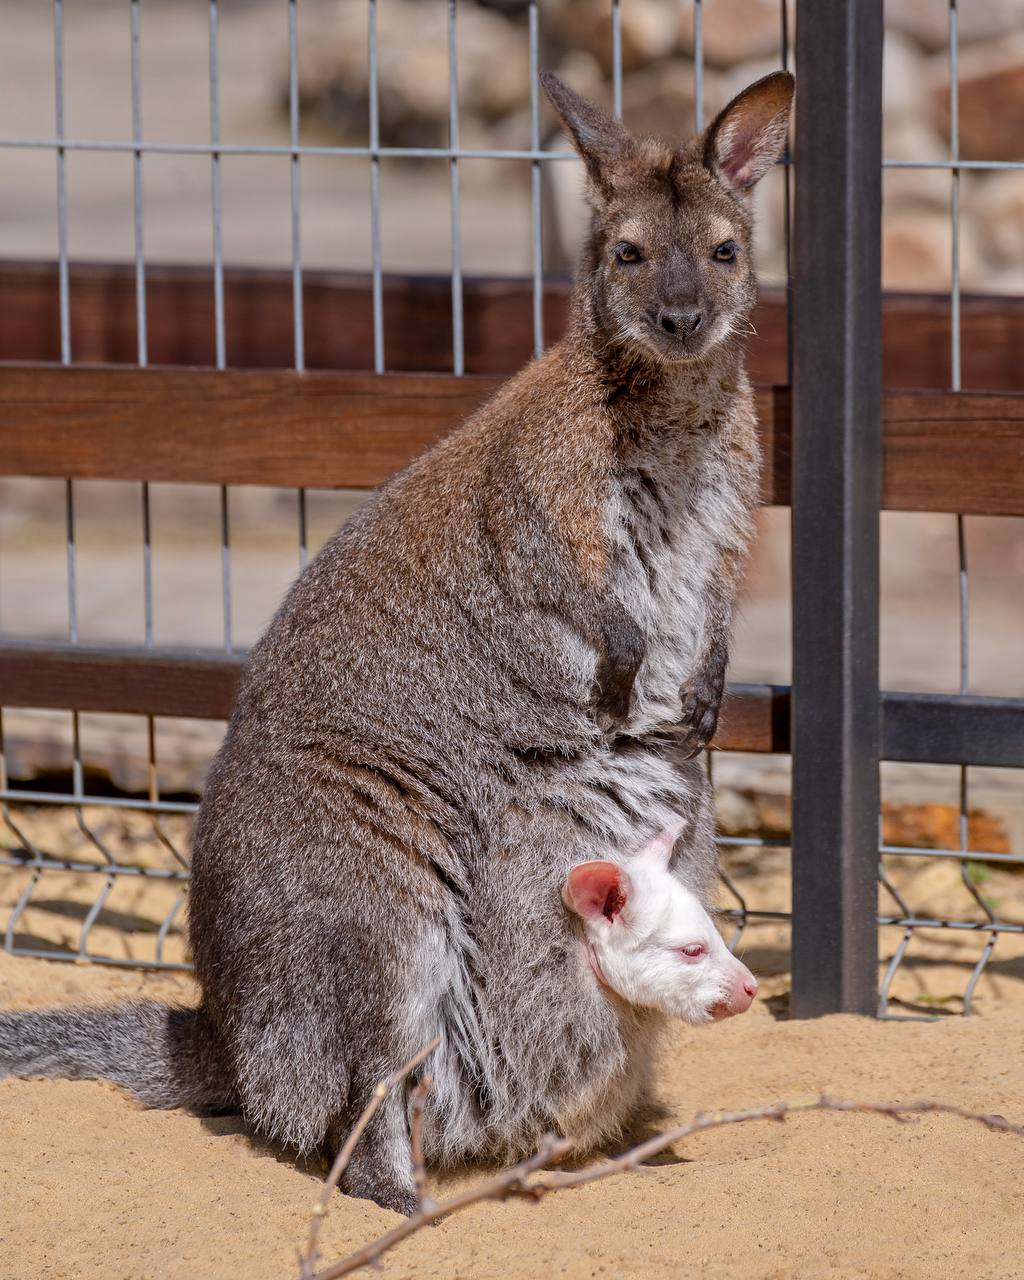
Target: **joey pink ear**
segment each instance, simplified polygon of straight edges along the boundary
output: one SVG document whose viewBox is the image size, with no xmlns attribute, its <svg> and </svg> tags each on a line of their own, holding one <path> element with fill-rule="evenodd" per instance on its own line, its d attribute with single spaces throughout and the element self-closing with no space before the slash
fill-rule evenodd
<svg viewBox="0 0 1024 1280">
<path fill-rule="evenodd" d="M 624 125 L 596 104 L 578 94 L 551 72 L 545 71 L 539 76 L 545 92 L 569 133 L 573 144 L 583 160 L 595 190 L 604 195 L 609 194 L 611 189 L 609 170 L 616 160 L 627 154 L 635 148 L 634 139 Z"/>
<path fill-rule="evenodd" d="M 762 178 L 781 155 L 786 144 L 795 85 L 794 77 L 789 72 L 779 71 L 770 74 L 746 88 L 724 108 L 709 127 L 705 138 L 703 164 L 727 187 L 742 198 Z"/>
<path fill-rule="evenodd" d="M 674 846 L 686 823 L 685 819 L 680 818 L 674 823 L 662 831 L 647 844 L 643 848 L 637 856 L 650 858 L 657 861 L 667 867 Z"/>
<path fill-rule="evenodd" d="M 563 900 L 566 906 L 585 920 L 603 917 L 610 922 L 615 920 L 625 905 L 631 888 L 628 874 L 616 864 L 608 861 L 592 861 L 575 866 L 570 870 L 562 891 Z"/>
</svg>

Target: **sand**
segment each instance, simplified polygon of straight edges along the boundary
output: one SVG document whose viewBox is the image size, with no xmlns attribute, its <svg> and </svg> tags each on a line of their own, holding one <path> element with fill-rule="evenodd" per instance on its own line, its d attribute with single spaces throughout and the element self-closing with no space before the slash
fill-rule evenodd
<svg viewBox="0 0 1024 1280">
<path fill-rule="evenodd" d="M 528 1204 L 479 1205 L 401 1245 L 385 1262 L 386 1277 L 455 1280 L 524 1280 L 535 1277 L 814 1277 L 1021 1276 L 1024 1221 L 1020 1181 L 1024 1140 L 939 1115 L 902 1125 L 873 1115 L 806 1114 L 781 1123 L 763 1122 L 715 1131 L 678 1145 L 673 1157 L 639 1172 Z M 316 1173 L 252 1143 L 235 1120 L 145 1111 L 107 1083 L 5 1081 L 0 1083 L 0 1266 L 2 1280 L 111 1280 L 292 1277 L 317 1188 Z M 989 995 L 977 1017 L 888 1023 L 840 1015 L 812 1022 L 777 1020 L 763 1001 L 741 1018 L 704 1030 L 675 1028 L 661 1056 L 658 1087 L 671 1124 L 702 1110 L 745 1107 L 822 1092 L 868 1100 L 928 1096 L 1024 1121 L 1024 1003 L 1015 982 L 1004 999 Z M 131 993 L 191 998 L 189 979 L 0 957 L 0 992 L 5 1006 L 33 1007 L 58 1001 L 115 998 Z M 393 1225 L 397 1218 L 369 1204 L 336 1196 L 323 1233 L 325 1256 L 338 1257 Z M 448 1189 L 482 1175 L 475 1169 L 442 1185 Z"/>
</svg>

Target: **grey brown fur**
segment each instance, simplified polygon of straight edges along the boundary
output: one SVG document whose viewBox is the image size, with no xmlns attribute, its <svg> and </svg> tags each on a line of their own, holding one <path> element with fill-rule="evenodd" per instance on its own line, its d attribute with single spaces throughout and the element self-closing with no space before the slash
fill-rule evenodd
<svg viewBox="0 0 1024 1280">
<path fill-rule="evenodd" d="M 700 137 L 675 150 L 640 140 L 550 76 L 545 85 L 588 166 L 594 230 L 580 267 L 567 337 L 517 376 L 458 431 L 381 489 L 305 570 L 252 654 L 225 741 L 209 777 L 195 836 L 190 931 L 203 1004 L 194 1014 L 142 1003 L 113 1010 L 0 1015 L 0 1073 L 111 1077 L 153 1106 L 238 1107 L 258 1132 L 304 1152 L 340 1141 L 382 1077 L 438 1034 L 424 1139 L 429 1160 L 519 1156 L 553 1128 L 598 1144 L 618 1132 L 643 1103 L 659 1015 L 611 999 L 593 979 L 558 893 L 570 865 L 608 851 L 626 855 L 682 814 L 690 820 L 674 854 L 674 870 L 707 902 L 716 872 L 707 782 L 695 754 L 713 735 L 724 677 L 732 607 L 758 492 L 759 455 L 742 342 L 755 294 L 747 191 L 782 151 L 793 85 L 781 72 L 751 87 Z M 342 1189 L 405 1212 L 415 1205 L 404 1098 L 384 1105 L 346 1174 Z M 734 242 L 732 261 L 715 253 Z"/>
</svg>

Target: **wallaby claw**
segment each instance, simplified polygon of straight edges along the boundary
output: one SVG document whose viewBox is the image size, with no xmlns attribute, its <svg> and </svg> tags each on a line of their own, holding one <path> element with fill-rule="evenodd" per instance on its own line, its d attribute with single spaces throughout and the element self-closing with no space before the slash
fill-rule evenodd
<svg viewBox="0 0 1024 1280">
<path fill-rule="evenodd" d="M 721 702 L 724 690 L 724 680 L 701 676 L 683 689 L 680 725 L 680 744 L 687 753 L 685 758 L 696 756 L 712 742 L 717 729 Z"/>
</svg>

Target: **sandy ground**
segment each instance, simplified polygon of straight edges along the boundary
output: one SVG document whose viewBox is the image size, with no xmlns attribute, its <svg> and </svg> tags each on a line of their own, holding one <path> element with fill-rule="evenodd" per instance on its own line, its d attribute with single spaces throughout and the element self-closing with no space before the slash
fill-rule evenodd
<svg viewBox="0 0 1024 1280">
<path fill-rule="evenodd" d="M 872 1115 L 807 1114 L 781 1124 L 766 1122 L 716 1131 L 681 1144 L 664 1162 L 600 1184 L 564 1192 L 539 1204 L 477 1205 L 442 1226 L 416 1235 L 388 1258 L 386 1276 L 517 1280 L 536 1277 L 715 1277 L 934 1276 L 1018 1277 L 1024 1227 L 1018 1188 L 1024 1140 L 937 1115 L 904 1126 Z M 314 1173 L 251 1143 L 234 1121 L 144 1111 L 109 1085 L 7 1081 L 0 1085 L 0 1277 L 110 1280 L 292 1277 L 317 1187 Z M 992 1000 L 976 1019 L 891 1023 L 838 1016 L 811 1023 L 776 1020 L 762 1001 L 748 1015 L 705 1031 L 674 1029 L 663 1053 L 658 1077 L 669 1124 L 700 1110 L 747 1107 L 820 1092 L 873 1100 L 927 1096 L 1024 1120 L 1024 1000 Z M 93 1000 L 135 992 L 189 997 L 188 981 L 0 957 L 0 987 L 5 1005 L 33 1006 L 58 1000 Z M 337 1258 L 395 1223 L 393 1214 L 338 1196 L 325 1223 L 325 1256 Z M 474 1170 L 447 1182 L 447 1189 L 481 1175 Z"/>
</svg>

